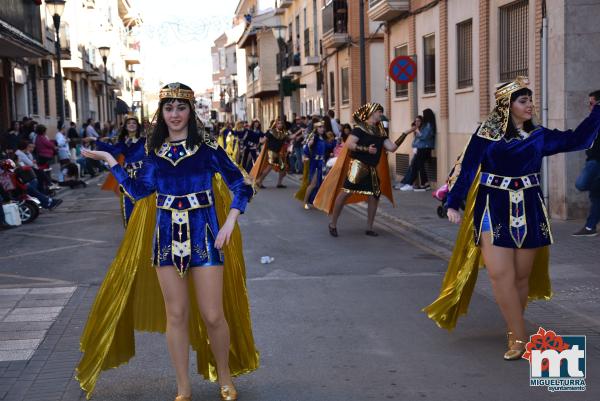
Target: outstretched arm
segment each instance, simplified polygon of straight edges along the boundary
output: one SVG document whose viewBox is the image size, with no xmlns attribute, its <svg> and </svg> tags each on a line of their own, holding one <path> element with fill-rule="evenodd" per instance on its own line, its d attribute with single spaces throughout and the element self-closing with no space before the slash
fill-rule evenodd
<svg viewBox="0 0 600 401">
<path fill-rule="evenodd" d="M 596 104 L 587 118 L 584 119 L 575 130 L 559 131 L 561 130 L 550 130 L 546 128 L 542 128 L 544 130 L 544 141 L 543 154 L 546 156 L 566 152 L 582 150 L 590 148 L 596 139 L 600 128 L 600 105 Z"/>
<path fill-rule="evenodd" d="M 153 161 L 150 156 L 146 156 L 143 160 L 142 166 L 138 171 L 135 179 L 130 177 L 123 167 L 119 165 L 115 159 L 110 153 L 102 151 L 95 151 L 83 150 L 81 154 L 85 157 L 97 160 L 103 160 L 108 163 L 112 173 L 123 188 L 128 196 L 136 200 L 143 198 L 151 194 L 156 191 L 155 174 L 155 166 Z"/>
</svg>

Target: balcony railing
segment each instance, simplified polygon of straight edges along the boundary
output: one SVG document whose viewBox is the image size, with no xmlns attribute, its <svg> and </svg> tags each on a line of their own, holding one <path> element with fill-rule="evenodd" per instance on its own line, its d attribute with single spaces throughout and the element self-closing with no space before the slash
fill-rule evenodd
<svg viewBox="0 0 600 401">
<path fill-rule="evenodd" d="M 348 8 L 346 0 L 334 0 L 323 9 L 323 32 L 325 33 L 332 30 L 336 33 L 347 33 L 348 31 L 347 27 L 348 19 Z"/>
<path fill-rule="evenodd" d="M 42 43 L 42 33 L 40 11 L 40 6 L 36 5 L 34 1 L 12 0 L 2 0 L 2 4 L 0 7 L 0 20 L 5 22 L 16 28 L 28 36 Z"/>
</svg>

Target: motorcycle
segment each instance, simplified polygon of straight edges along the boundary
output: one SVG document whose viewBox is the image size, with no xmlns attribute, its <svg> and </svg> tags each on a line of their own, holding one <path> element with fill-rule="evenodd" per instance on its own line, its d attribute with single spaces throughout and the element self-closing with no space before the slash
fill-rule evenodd
<svg viewBox="0 0 600 401">
<path fill-rule="evenodd" d="M 26 185 L 20 180 L 16 171 L 16 165 L 12 160 L 7 159 L 0 162 L 0 184 L 9 195 L 11 199 L 17 203 L 22 223 L 27 224 L 32 222 L 40 215 L 41 204 L 40 200 L 28 194 Z"/>
</svg>

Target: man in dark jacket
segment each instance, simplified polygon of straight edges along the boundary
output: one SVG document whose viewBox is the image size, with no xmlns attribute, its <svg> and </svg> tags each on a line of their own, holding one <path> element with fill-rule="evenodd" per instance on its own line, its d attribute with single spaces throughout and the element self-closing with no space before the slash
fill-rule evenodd
<svg viewBox="0 0 600 401">
<path fill-rule="evenodd" d="M 589 191 L 589 196 L 591 204 L 589 213 L 584 227 L 571 235 L 576 236 L 597 236 L 596 226 L 600 221 L 600 138 L 597 138 L 591 148 L 586 151 L 586 163 L 581 173 L 576 182 L 576 188 L 581 191 Z M 590 110 L 598 103 L 600 103 L 600 89 L 589 94 L 589 102 Z"/>
</svg>

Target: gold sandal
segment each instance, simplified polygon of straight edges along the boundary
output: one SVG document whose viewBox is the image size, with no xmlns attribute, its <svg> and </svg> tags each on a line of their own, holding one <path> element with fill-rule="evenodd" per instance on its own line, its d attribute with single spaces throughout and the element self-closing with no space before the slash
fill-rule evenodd
<svg viewBox="0 0 600 401">
<path fill-rule="evenodd" d="M 191 401 L 191 396 L 186 396 L 178 395 L 175 399 L 175 401 Z"/>
<path fill-rule="evenodd" d="M 509 348 L 507 351 L 504 355 L 504 360 L 510 361 L 514 360 L 518 360 L 522 357 L 526 350 L 525 347 L 526 342 L 522 340 L 516 339 L 515 341 L 514 339 L 512 346 L 519 344 L 523 347 L 519 349 L 515 349 Z"/>
<path fill-rule="evenodd" d="M 223 401 L 233 401 L 237 400 L 238 396 L 238 394 L 234 386 L 232 385 L 222 385 L 220 389 L 220 394 Z"/>
</svg>

